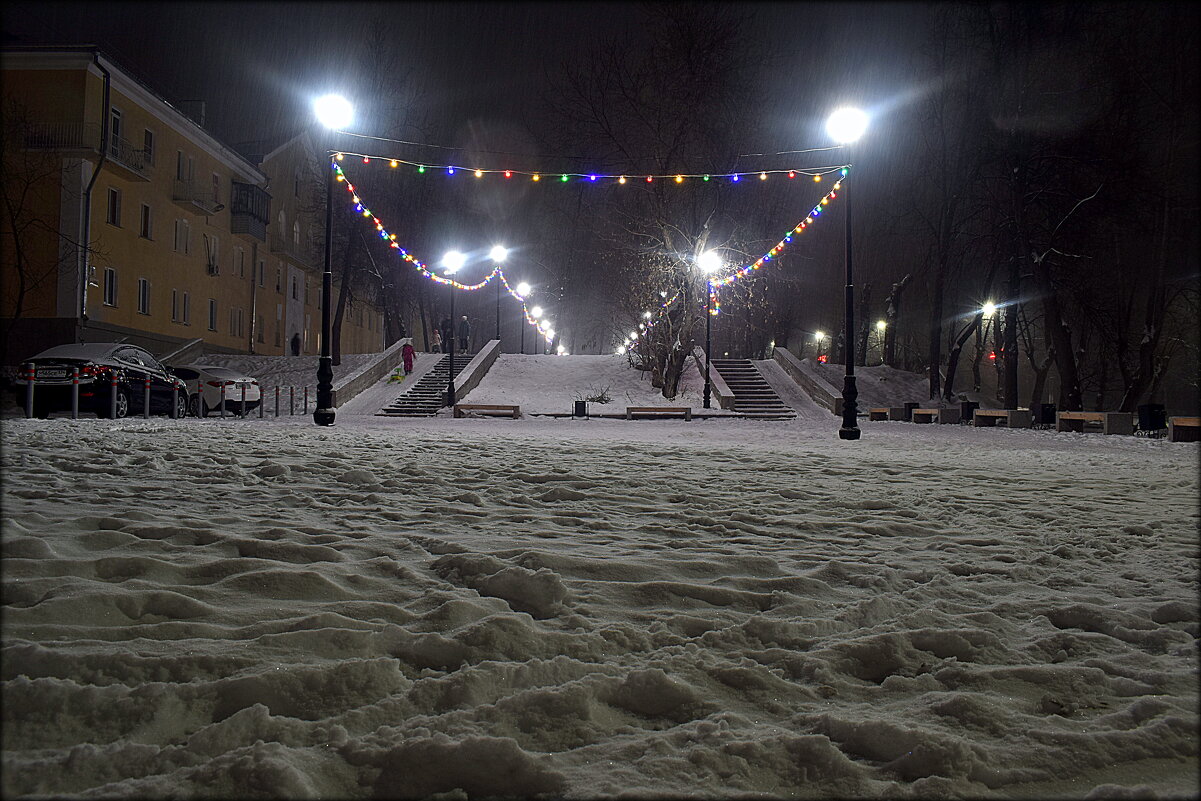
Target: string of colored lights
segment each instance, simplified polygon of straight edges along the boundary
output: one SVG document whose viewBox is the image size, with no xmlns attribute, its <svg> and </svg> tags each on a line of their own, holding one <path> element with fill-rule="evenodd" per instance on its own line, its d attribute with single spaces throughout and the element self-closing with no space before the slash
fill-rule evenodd
<svg viewBox="0 0 1201 801">
<path fill-rule="evenodd" d="M 333 155 L 337 161 L 343 161 L 348 155 L 360 158 L 365 165 L 375 162 L 387 162 L 392 169 L 403 165 L 414 167 L 420 175 L 430 170 L 442 172 L 449 176 L 468 172 L 478 179 L 491 175 L 501 175 L 508 180 L 516 176 L 528 177 L 532 182 L 541 182 L 544 177 L 552 181 L 557 178 L 559 182 L 615 182 L 622 185 L 634 180 L 652 183 L 658 179 L 680 184 L 686 181 L 699 179 L 703 182 L 721 179 L 734 183 L 757 176 L 762 182 L 774 175 L 784 175 L 793 180 L 799 175 L 812 177 L 815 182 L 820 182 L 823 176 L 845 169 L 846 165 L 833 165 L 820 167 L 762 170 L 745 172 L 713 173 L 627 174 L 532 171 L 505 169 L 466 168 L 456 165 L 423 163 L 386 156 L 341 151 Z"/>
<path fill-rule="evenodd" d="M 404 260 L 412 264 L 423 275 L 434 282 L 465 291 L 476 291 L 488 286 L 494 278 L 499 278 L 508 294 L 521 303 L 523 316 L 529 324 L 537 326 L 540 322 L 530 315 L 525 298 L 510 286 L 499 264 L 481 281 L 471 286 L 436 274 L 422 262 L 404 249 L 396 241 L 396 235 L 388 232 L 382 220 L 363 204 L 355 188 L 336 161 L 330 161 L 337 181 L 345 184 L 345 188 L 351 195 L 355 210 L 362 216 L 370 218 L 381 238 L 387 242 L 390 247 L 398 251 Z"/>
</svg>

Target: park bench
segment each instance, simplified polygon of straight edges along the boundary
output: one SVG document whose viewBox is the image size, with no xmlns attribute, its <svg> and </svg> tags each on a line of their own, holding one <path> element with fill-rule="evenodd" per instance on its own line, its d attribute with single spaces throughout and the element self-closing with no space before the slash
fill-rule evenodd
<svg viewBox="0 0 1201 801">
<path fill-rule="evenodd" d="M 880 407 L 869 409 L 868 421 L 904 420 L 904 409 L 901 407 Z"/>
<path fill-rule="evenodd" d="M 631 406 L 626 408 L 626 420 L 632 420 L 634 415 L 675 416 L 682 416 L 685 421 L 690 421 L 692 418 L 692 411 L 691 407 L 670 407 L 648 406 Z"/>
<path fill-rule="evenodd" d="M 454 405 L 453 416 L 458 419 L 465 416 L 492 415 L 506 415 L 516 418 L 520 417 L 520 405 L 490 404 L 461 404 Z"/>
<path fill-rule="evenodd" d="M 1172 442 L 1191 442 L 1201 440 L 1201 417 L 1186 417 L 1179 416 L 1168 418 L 1168 440 Z"/>
<path fill-rule="evenodd" d="M 1029 428 L 1031 424 L 1031 411 L 1027 409 L 997 410 L 992 409 L 975 409 L 973 417 L 973 425 L 977 427 L 994 427 L 1002 423 L 1009 428 Z"/>
<path fill-rule="evenodd" d="M 1133 434 L 1133 413 L 1119 412 L 1059 411 L 1056 418 L 1056 427 L 1058 432 L 1069 431 L 1084 432 L 1087 424 L 1092 423 L 1099 423 L 1104 434 Z"/>
<path fill-rule="evenodd" d="M 961 409 L 954 407 L 946 408 L 916 408 L 912 410 L 912 422 L 917 423 L 928 423 L 937 422 L 941 424 L 956 424 L 960 421 L 961 413 Z"/>
</svg>

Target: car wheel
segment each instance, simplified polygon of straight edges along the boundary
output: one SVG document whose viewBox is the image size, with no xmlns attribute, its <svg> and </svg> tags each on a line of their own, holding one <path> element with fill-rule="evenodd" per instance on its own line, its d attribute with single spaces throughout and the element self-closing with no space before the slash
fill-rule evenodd
<svg viewBox="0 0 1201 801">
<path fill-rule="evenodd" d="M 188 411 L 191 416 L 197 417 L 201 417 L 200 402 L 200 395 L 190 395 L 188 401 Z"/>
<path fill-rule="evenodd" d="M 127 417 L 130 409 L 130 398 L 128 390 L 123 387 L 116 388 L 116 410 L 115 417 L 119 419 Z M 111 406 L 108 408 L 111 410 Z"/>
<path fill-rule="evenodd" d="M 180 419 L 186 417 L 189 412 L 189 401 L 186 393 L 176 393 L 174 397 L 174 407 L 169 414 L 172 419 Z"/>
</svg>

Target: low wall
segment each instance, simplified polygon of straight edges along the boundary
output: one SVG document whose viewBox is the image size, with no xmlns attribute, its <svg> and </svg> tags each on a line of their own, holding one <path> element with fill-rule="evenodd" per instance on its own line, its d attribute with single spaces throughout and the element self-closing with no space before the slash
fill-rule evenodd
<svg viewBox="0 0 1201 801">
<path fill-rule="evenodd" d="M 455 394 L 455 399 L 461 399 L 478 385 L 496 360 L 500 352 L 500 340 L 493 339 L 486 343 L 454 380 Z"/>
<path fill-rule="evenodd" d="M 402 338 L 379 354 L 379 358 L 369 363 L 354 373 L 340 379 L 335 378 L 333 390 L 333 399 L 335 408 L 350 400 L 365 389 L 381 380 L 393 370 L 402 360 L 401 348 L 406 340 Z"/>
<path fill-rule="evenodd" d="M 711 398 L 717 401 L 719 408 L 733 411 L 735 401 L 734 394 L 716 369 L 710 371 Z M 705 371 L 705 356 L 703 347 L 693 346 L 693 356 L 699 372 L 703 379 Z"/>
<path fill-rule="evenodd" d="M 819 376 L 808 370 L 805 362 L 798 359 L 786 349 L 781 347 L 776 347 L 773 354 L 773 358 L 785 371 L 798 384 L 820 405 L 837 415 L 841 415 L 843 398 L 840 391 L 836 389 Z"/>
</svg>

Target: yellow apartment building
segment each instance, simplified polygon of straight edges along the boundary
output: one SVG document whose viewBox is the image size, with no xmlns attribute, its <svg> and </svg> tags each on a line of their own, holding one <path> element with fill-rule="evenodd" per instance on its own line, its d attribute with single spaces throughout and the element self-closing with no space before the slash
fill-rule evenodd
<svg viewBox="0 0 1201 801">
<path fill-rule="evenodd" d="M 311 185 L 321 161 L 304 134 L 255 163 L 219 141 L 202 127 L 203 113 L 184 114 L 94 47 L 31 48 L 7 47 L 3 50 L 4 194 L 13 214 L 5 215 L 0 236 L 0 331 L 4 332 L 4 365 L 13 365 L 47 347 L 68 342 L 128 340 L 162 356 L 184 349 L 194 356 L 206 353 L 315 354 L 320 350 L 320 260 L 316 244 L 323 236 L 323 217 Z M 382 316 L 378 309 L 361 302 L 343 320 L 342 353 L 375 352 L 384 348 Z"/>
</svg>

